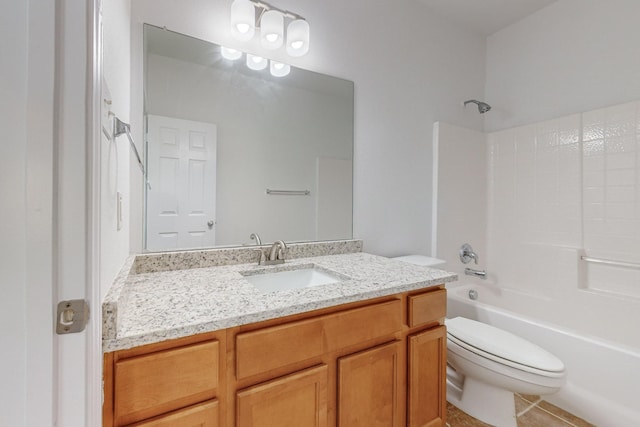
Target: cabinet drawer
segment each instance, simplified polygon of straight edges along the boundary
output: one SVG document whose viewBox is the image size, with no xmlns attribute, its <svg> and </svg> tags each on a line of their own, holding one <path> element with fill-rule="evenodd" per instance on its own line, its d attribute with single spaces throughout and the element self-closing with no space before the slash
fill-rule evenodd
<svg viewBox="0 0 640 427">
<path fill-rule="evenodd" d="M 219 420 L 219 405 L 217 400 L 213 400 L 176 411 L 156 418 L 131 425 L 128 427 L 192 427 L 196 426 L 201 427 L 217 427 L 220 425 Z"/>
<path fill-rule="evenodd" d="M 323 354 L 397 332 L 402 329 L 402 309 L 400 299 L 294 322 L 250 332 L 239 334 L 236 339 L 236 372 L 238 380 L 271 370 L 318 357 Z"/>
<path fill-rule="evenodd" d="M 422 294 L 414 295 L 408 297 L 408 325 L 411 327 L 419 326 L 425 324 L 437 322 L 446 316 L 446 289 L 442 289 L 428 292 Z"/>
<path fill-rule="evenodd" d="M 116 410 L 115 417 L 116 425 L 125 425 L 210 399 L 215 397 L 218 384 L 219 346 L 216 340 L 120 360 L 115 363 L 114 400 Z"/>
</svg>

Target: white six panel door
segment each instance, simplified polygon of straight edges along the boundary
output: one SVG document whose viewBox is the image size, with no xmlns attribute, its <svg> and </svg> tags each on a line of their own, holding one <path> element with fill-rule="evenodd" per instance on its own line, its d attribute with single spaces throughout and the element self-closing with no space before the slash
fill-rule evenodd
<svg viewBox="0 0 640 427">
<path fill-rule="evenodd" d="M 217 129 L 215 124 L 198 122 L 159 116 L 149 115 L 147 126 L 147 168 L 148 178 L 146 214 L 146 248 L 153 251 L 202 248 L 215 245 L 216 169 L 216 155 Z"/>
</svg>

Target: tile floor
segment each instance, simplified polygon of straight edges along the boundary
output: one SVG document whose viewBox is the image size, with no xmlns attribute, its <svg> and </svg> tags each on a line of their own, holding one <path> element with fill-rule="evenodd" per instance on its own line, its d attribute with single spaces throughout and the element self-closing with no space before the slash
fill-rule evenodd
<svg viewBox="0 0 640 427">
<path fill-rule="evenodd" d="M 591 424 L 556 406 L 544 401 L 538 396 L 522 395 L 516 394 L 514 400 L 517 418 L 517 423 L 518 427 L 596 427 Z M 487 424 L 480 421 L 468 415 L 449 403 L 447 403 L 447 427 L 492 427 Z"/>
</svg>

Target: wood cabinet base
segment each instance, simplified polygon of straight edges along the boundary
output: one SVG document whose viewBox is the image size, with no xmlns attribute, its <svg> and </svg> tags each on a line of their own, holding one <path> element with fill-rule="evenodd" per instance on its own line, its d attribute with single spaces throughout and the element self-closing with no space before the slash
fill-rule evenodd
<svg viewBox="0 0 640 427">
<path fill-rule="evenodd" d="M 446 291 L 440 286 L 425 290 L 394 295 L 320 310 L 105 354 L 103 423 L 105 427 L 137 426 L 150 427 L 401 427 L 433 427 L 446 425 L 446 332 L 443 324 L 446 311 Z"/>
</svg>

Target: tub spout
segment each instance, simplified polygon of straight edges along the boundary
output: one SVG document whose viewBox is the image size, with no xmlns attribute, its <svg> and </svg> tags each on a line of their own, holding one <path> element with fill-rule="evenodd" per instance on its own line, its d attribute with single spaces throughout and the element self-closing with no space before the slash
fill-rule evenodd
<svg viewBox="0 0 640 427">
<path fill-rule="evenodd" d="M 482 270 L 477 270 L 470 268 L 465 268 L 465 275 L 468 275 L 480 278 L 481 279 L 486 279 L 487 274 L 486 271 Z"/>
</svg>

